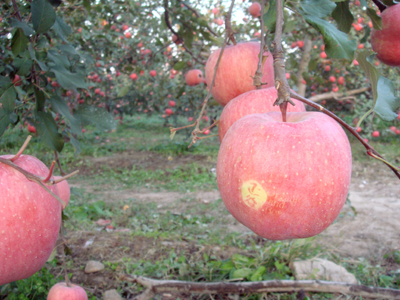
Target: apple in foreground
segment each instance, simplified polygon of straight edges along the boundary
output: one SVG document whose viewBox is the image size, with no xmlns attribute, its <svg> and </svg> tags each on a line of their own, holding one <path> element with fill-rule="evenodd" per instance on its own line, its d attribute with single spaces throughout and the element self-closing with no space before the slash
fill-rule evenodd
<svg viewBox="0 0 400 300">
<path fill-rule="evenodd" d="M 29 180 L 21 173 L 5 164 L 0 163 L 0 218 L 2 225 L 0 232 L 0 285 L 29 277 L 41 269 L 46 262 L 55 246 L 61 224 L 61 204 L 49 193 L 37 183 Z M 25 170 L 41 177 L 46 177 L 49 173 L 49 169 L 37 158 L 27 155 L 22 155 L 13 163 Z M 57 186 L 47 186 L 53 192 L 58 195 Z M 14 155 L 3 155 L 3 159 L 10 159 Z"/>
<path fill-rule="evenodd" d="M 350 146 L 347 136 L 339 124 L 329 117 L 319 112 L 293 112 L 287 114 L 287 122 L 282 122 L 281 112 L 270 112 L 262 114 L 254 114 L 243 117 L 233 124 L 225 136 L 220 147 L 217 163 L 217 181 L 221 196 L 228 210 L 237 220 L 260 236 L 272 240 L 279 240 L 310 237 L 320 233 L 336 219 L 347 197 L 351 176 L 352 159 Z"/>
<path fill-rule="evenodd" d="M 392 6 L 387 7 L 381 14 L 382 22 L 382 29 L 380 30 L 372 29 L 371 36 L 371 42 L 372 48 L 377 54 L 377 58 L 382 62 L 388 65 L 393 66 L 400 66 L 400 39 L 398 38 L 400 34 L 400 3 Z"/>
<path fill-rule="evenodd" d="M 195 86 L 203 82 L 203 74 L 201 70 L 197 69 L 192 69 L 194 70 L 190 70 L 186 73 L 185 78 L 186 84 L 190 86 Z"/>
<path fill-rule="evenodd" d="M 69 286 L 64 282 L 60 282 L 51 287 L 51 288 L 47 297 L 47 300 L 87 300 L 88 298 L 86 291 L 80 286 L 75 284 L 70 284 L 70 286 Z"/>
<path fill-rule="evenodd" d="M 212 88 L 211 92 L 216 101 L 223 106 L 224 106 L 232 99 L 239 95 L 254 89 L 253 80 L 259 60 L 260 46 L 260 42 L 247 42 L 225 47 L 217 72 L 214 86 L 210 87 L 214 74 L 215 66 L 219 56 L 221 49 L 217 50 L 211 54 L 207 61 L 205 69 L 205 74 L 207 86 Z M 268 56 L 264 64 L 262 82 L 267 84 L 262 87 L 274 86 L 274 82 L 273 59 L 272 54 L 268 52 Z"/>
<path fill-rule="evenodd" d="M 56 184 L 56 185 L 58 189 L 59 197 L 65 202 L 65 206 L 63 209 L 68 205 L 70 198 L 70 188 L 68 183 L 67 180 L 64 180 L 60 182 Z M 56 180 L 61 178 L 61 176 L 54 176 L 55 181 Z"/>
<path fill-rule="evenodd" d="M 278 107 L 273 105 L 277 97 L 277 90 L 273 87 L 263 89 L 253 90 L 240 95 L 230 101 L 224 108 L 220 116 L 219 129 L 219 138 L 221 142 L 230 127 L 234 123 L 239 119 L 246 115 L 258 113 L 264 113 L 272 111 L 280 111 L 279 105 Z M 292 98 L 291 100 L 295 103 L 295 106 L 288 104 L 287 111 L 290 112 L 296 112 L 306 111 L 304 104 L 297 100 Z"/>
</svg>

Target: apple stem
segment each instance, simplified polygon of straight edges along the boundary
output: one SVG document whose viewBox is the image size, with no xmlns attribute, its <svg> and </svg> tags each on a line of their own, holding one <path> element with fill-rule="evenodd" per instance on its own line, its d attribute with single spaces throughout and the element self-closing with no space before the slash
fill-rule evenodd
<svg viewBox="0 0 400 300">
<path fill-rule="evenodd" d="M 382 12 L 388 7 L 386 5 L 379 0 L 372 0 L 376 6 L 377 6 L 381 13 Z"/>
<path fill-rule="evenodd" d="M 364 146 L 367 150 L 367 154 L 374 158 L 379 160 L 386 164 L 394 173 L 400 180 L 400 168 L 396 167 L 392 164 L 387 161 L 369 144 L 359 135 L 355 128 L 349 125 L 339 117 L 322 106 L 308 99 L 301 96 L 294 92 L 290 92 L 290 97 L 298 100 L 306 104 L 331 117 L 345 128 L 359 140 Z"/>
<path fill-rule="evenodd" d="M 59 159 L 58 152 L 56 151 L 54 151 L 55 159 L 60 170 L 60 172 L 62 176 L 66 175 L 66 174 L 63 170 Z"/>
<path fill-rule="evenodd" d="M 273 64 L 274 68 L 275 83 L 275 87 L 277 91 L 277 98 L 273 105 L 278 105 L 281 107 L 282 117 L 283 120 L 286 120 L 286 114 L 287 106 L 280 106 L 283 104 L 289 102 L 294 106 L 296 106 L 290 98 L 290 88 L 286 78 L 285 62 L 283 52 L 282 43 L 282 39 L 283 13 L 283 5 L 282 0 L 277 0 L 276 3 L 277 17 L 276 21 L 275 38 L 271 45 L 272 50 L 273 49 L 272 53 L 274 60 Z"/>
<path fill-rule="evenodd" d="M 54 161 L 53 161 L 50 167 L 49 173 L 47 177 L 42 181 L 45 183 L 46 183 L 51 179 L 54 168 L 56 162 Z"/>
<path fill-rule="evenodd" d="M 10 159 L 11 162 L 13 162 L 19 158 L 20 156 L 24 151 L 28 145 L 32 137 L 33 136 L 29 135 L 28 136 L 23 144 L 15 156 Z"/>
<path fill-rule="evenodd" d="M 288 120 L 286 118 L 287 114 L 287 110 L 288 102 L 285 102 L 279 105 L 281 113 L 282 113 L 282 121 L 285 122 Z"/>
</svg>

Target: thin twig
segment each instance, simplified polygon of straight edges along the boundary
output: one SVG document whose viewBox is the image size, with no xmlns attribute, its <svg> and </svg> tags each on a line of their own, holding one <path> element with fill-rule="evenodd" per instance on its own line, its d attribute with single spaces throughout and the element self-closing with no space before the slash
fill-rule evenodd
<svg viewBox="0 0 400 300">
<path fill-rule="evenodd" d="M 32 137 L 33 136 L 29 135 L 28 136 L 23 144 L 15 156 L 10 159 L 10 161 L 14 162 L 14 161 L 20 157 L 20 156 L 24 151 L 28 145 Z"/>
<path fill-rule="evenodd" d="M 263 72 L 262 72 L 264 61 L 265 63 L 264 56 L 264 46 L 267 34 L 266 32 L 264 38 L 264 30 L 265 28 L 263 19 L 263 15 L 265 8 L 265 0 L 262 0 L 261 7 L 261 16 L 260 20 L 261 24 L 261 40 L 259 58 L 258 66 L 253 79 L 253 84 L 256 88 L 257 89 L 261 89 L 263 84 L 262 82 Z"/>
<path fill-rule="evenodd" d="M 276 280 L 252 282 L 193 282 L 173 280 L 156 280 L 149 278 L 138 276 L 133 276 L 122 274 L 118 277 L 124 281 L 137 283 L 147 288 L 144 292 L 133 299 L 148 300 L 155 296 L 155 294 L 168 293 L 182 293 L 205 294 L 254 294 L 280 292 L 298 292 L 302 290 L 306 292 L 329 293 L 337 293 L 362 297 L 367 297 L 389 299 L 399 299 L 400 295 L 400 290 L 387 288 L 372 287 L 341 282 L 337 282 L 310 280 Z"/>
<path fill-rule="evenodd" d="M 358 94 L 363 93 L 371 89 L 371 87 L 364 87 L 362 88 L 356 89 L 347 91 L 342 93 L 335 92 L 331 92 L 325 93 L 310 97 L 309 100 L 315 102 L 317 102 L 328 99 L 338 99 L 343 96 L 349 96 Z"/>
<path fill-rule="evenodd" d="M 177 36 L 178 40 L 182 41 L 182 45 L 186 51 L 187 52 L 189 53 L 196 62 L 200 64 L 205 65 L 205 62 L 200 60 L 196 57 L 195 56 L 192 51 L 190 51 L 187 47 L 183 42 L 183 41 L 179 36 L 177 32 L 173 29 L 169 19 L 168 0 L 164 0 L 164 18 L 167 26 L 173 34 Z"/>
<path fill-rule="evenodd" d="M 195 14 L 197 18 L 201 18 L 202 16 L 198 13 L 196 9 L 195 9 L 185 2 L 182 2 L 182 0 L 178 0 L 178 2 L 182 3 L 182 4 Z M 219 36 L 207 23 L 207 28 L 214 36 L 219 37 Z"/>
</svg>

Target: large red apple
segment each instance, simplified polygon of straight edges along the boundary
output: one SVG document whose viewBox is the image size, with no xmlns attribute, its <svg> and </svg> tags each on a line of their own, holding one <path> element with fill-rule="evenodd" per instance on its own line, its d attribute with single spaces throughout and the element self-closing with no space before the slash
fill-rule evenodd
<svg viewBox="0 0 400 300">
<path fill-rule="evenodd" d="M 400 12 L 400 3 L 392 6 L 387 7 L 381 14 L 382 22 L 382 29 L 378 30 L 372 29 L 371 36 L 371 42 L 372 48 L 377 54 L 377 58 L 382 62 L 388 65 L 393 66 L 400 66 L 400 18 L 399 20 Z"/>
<path fill-rule="evenodd" d="M 203 82 L 203 74 L 201 70 L 197 69 L 192 69 L 194 70 L 189 70 L 185 75 L 185 80 L 187 85 L 191 86 L 195 86 Z"/>
<path fill-rule="evenodd" d="M 248 42 L 244 43 L 239 43 L 233 46 L 227 46 L 224 51 L 217 71 L 214 87 L 211 87 L 215 66 L 221 49 L 219 49 L 211 54 L 206 64 L 205 71 L 207 86 L 212 88 L 212 94 L 217 102 L 224 106 L 232 99 L 244 93 L 255 89 L 253 82 L 259 59 L 260 43 L 256 42 Z M 270 52 L 264 64 L 262 82 L 267 84 L 262 87 L 274 86 L 273 56 Z"/>
<path fill-rule="evenodd" d="M 70 198 L 70 187 L 66 179 L 56 184 L 58 189 L 59 197 L 65 202 L 65 206 L 63 209 L 68 205 Z M 61 178 L 61 176 L 54 176 L 55 181 L 56 180 Z"/>
<path fill-rule="evenodd" d="M 273 240 L 311 237 L 323 231 L 336 219 L 347 197 L 350 182 L 352 161 L 350 145 L 345 132 L 334 120 L 319 112 L 293 112 L 287 114 L 287 122 L 282 122 L 281 112 L 270 112 L 263 114 L 254 114 L 243 117 L 233 124 L 225 136 L 220 147 L 217 164 L 217 181 L 221 196 L 227 208 L 237 220 L 262 237 Z"/>
<path fill-rule="evenodd" d="M 80 286 L 75 284 L 70 284 L 70 286 L 67 286 L 66 282 L 61 282 L 56 284 L 51 288 L 47 297 L 47 300 L 86 300 L 88 299 L 86 291 Z"/>
<path fill-rule="evenodd" d="M 42 268 L 54 248 L 58 235 L 61 219 L 61 204 L 49 193 L 37 183 L 29 180 L 21 173 L 5 164 L 0 163 L 0 218 L 1 222 L 0 237 L 0 285 L 29 277 Z M 13 162 L 25 170 L 41 177 L 48 177 L 49 169 L 37 158 L 27 155 L 22 155 Z M 51 191 L 58 195 L 57 186 L 47 186 Z M 10 159 L 12 155 L 0 156 L 5 159 Z"/>
<path fill-rule="evenodd" d="M 232 124 L 246 115 L 258 113 L 264 113 L 272 111 L 280 111 L 279 106 L 274 106 L 273 104 L 277 98 L 277 91 L 274 86 L 269 88 L 254 90 L 244 93 L 233 99 L 225 106 L 221 114 L 219 125 L 219 139 L 221 141 Z M 294 106 L 289 103 L 287 110 L 289 112 L 297 112 L 306 111 L 304 104 L 297 100 L 292 98 L 291 100 L 297 105 Z"/>
</svg>

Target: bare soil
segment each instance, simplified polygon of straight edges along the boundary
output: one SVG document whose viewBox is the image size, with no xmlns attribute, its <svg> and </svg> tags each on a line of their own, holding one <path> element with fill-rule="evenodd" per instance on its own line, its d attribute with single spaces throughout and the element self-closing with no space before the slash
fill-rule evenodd
<svg viewBox="0 0 400 300">
<path fill-rule="evenodd" d="M 356 215 L 349 205 L 345 205 L 338 219 L 326 230 L 315 238 L 315 242 L 324 246 L 330 251 L 344 257 L 363 257 L 373 261 L 382 260 L 383 255 L 394 250 L 400 250 L 400 181 L 387 167 L 378 162 L 357 163 L 353 164 L 353 173 L 349 197 L 351 206 L 355 209 Z M 72 251 L 73 260 L 71 269 L 73 274 L 73 281 L 81 283 L 85 286 L 90 287 L 91 291 L 99 295 L 106 290 L 119 287 L 124 289 L 124 297 L 128 297 L 136 293 L 128 286 L 121 287 L 117 274 L 123 270 L 111 271 L 107 268 L 97 275 L 85 274 L 82 269 L 88 260 L 110 261 L 117 262 L 127 258 L 139 258 L 155 261 L 167 258 L 170 248 L 195 260 L 205 253 L 224 259 L 241 251 L 233 247 L 204 246 L 184 241 L 172 241 L 160 239 L 127 236 L 124 232 L 91 232 L 77 231 L 67 234 L 67 242 Z M 85 162 L 80 168 L 85 175 L 93 174 L 101 166 L 114 169 L 138 166 L 152 170 L 172 168 L 196 161 L 213 168 L 216 164 L 208 157 L 197 155 L 189 155 L 174 157 L 173 161 L 167 157 L 157 153 L 131 151 L 109 157 L 93 158 Z M 72 182 L 73 187 L 84 187 L 86 191 L 101 194 L 103 200 L 112 199 L 135 199 L 145 202 L 157 202 L 159 210 L 183 199 L 191 199 L 205 203 L 211 203 L 219 199 L 219 191 L 200 191 L 192 193 L 166 192 L 156 192 L 146 189 L 131 189 L 117 190 L 104 188 L 102 192 L 95 186 L 83 186 L 78 182 Z M 251 234 L 247 228 L 235 221 L 232 216 L 232 221 L 228 227 L 232 231 Z M 184 212 L 190 202 L 174 207 L 176 213 Z M 93 239 L 93 244 L 85 247 L 85 243 Z"/>
</svg>

